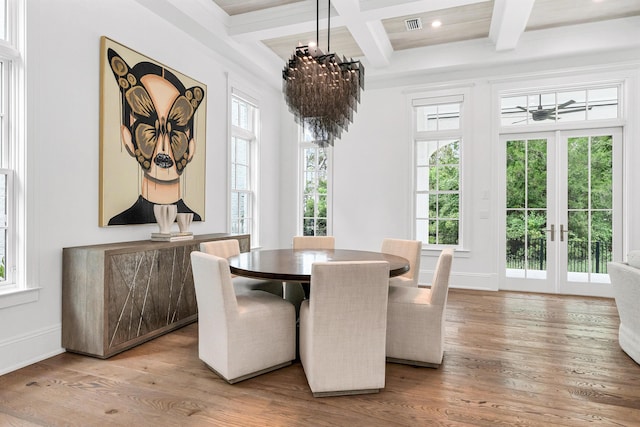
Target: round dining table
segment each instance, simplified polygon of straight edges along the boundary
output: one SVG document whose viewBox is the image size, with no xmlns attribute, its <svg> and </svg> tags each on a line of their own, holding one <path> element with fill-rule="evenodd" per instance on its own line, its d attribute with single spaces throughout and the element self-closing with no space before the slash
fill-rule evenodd
<svg viewBox="0 0 640 427">
<path fill-rule="evenodd" d="M 401 275 L 409 271 L 410 266 L 408 260 L 402 257 L 378 252 L 342 249 L 325 250 L 321 249 L 278 249 L 274 250 L 256 250 L 228 258 L 231 273 L 240 276 L 254 278 L 306 283 L 310 282 L 313 263 L 318 262 L 349 261 L 387 261 L 390 265 L 389 277 L 393 277 Z"/>
</svg>

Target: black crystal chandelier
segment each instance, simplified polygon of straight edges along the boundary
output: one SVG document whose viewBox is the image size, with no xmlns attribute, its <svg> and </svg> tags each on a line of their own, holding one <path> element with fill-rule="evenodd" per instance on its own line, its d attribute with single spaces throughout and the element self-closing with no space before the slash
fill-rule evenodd
<svg viewBox="0 0 640 427">
<path fill-rule="evenodd" d="M 335 138 L 340 138 L 343 130 L 347 131 L 360 100 L 360 93 L 364 88 L 364 68 L 360 61 L 348 60 L 333 53 L 323 53 L 319 47 L 319 0 L 316 0 L 317 13 L 316 28 L 316 45 L 298 46 L 283 70 L 283 92 L 289 109 L 294 115 L 296 122 L 302 125 L 306 132 L 310 133 L 316 143 L 322 146 L 333 145 Z M 331 4 L 328 0 L 328 11 L 327 51 L 330 51 L 330 26 Z"/>
</svg>

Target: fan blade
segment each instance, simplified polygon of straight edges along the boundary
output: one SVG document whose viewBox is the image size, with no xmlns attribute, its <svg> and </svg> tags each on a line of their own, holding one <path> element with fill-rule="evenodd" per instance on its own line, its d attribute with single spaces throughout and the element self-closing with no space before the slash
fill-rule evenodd
<svg viewBox="0 0 640 427">
<path fill-rule="evenodd" d="M 527 121 L 527 118 L 517 121 L 511 123 L 514 124 L 515 124 Z"/>
<path fill-rule="evenodd" d="M 527 112 L 529 111 L 528 108 L 526 108 L 521 106 L 517 106 L 515 107 L 523 111 Z"/>
<path fill-rule="evenodd" d="M 576 102 L 575 100 L 570 100 L 566 102 L 558 105 L 558 109 L 562 109 L 567 107 L 567 106 L 572 104 Z"/>
</svg>

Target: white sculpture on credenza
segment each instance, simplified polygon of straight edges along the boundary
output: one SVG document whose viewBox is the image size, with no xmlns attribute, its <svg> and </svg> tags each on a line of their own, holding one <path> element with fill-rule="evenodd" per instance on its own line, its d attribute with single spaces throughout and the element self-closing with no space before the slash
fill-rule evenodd
<svg viewBox="0 0 640 427">
<path fill-rule="evenodd" d="M 172 204 L 156 204 L 154 207 L 154 215 L 159 228 L 159 232 L 151 234 L 151 240 L 162 241 L 173 241 L 193 239 L 193 233 L 188 231 L 190 225 L 193 218 L 193 213 L 177 213 L 177 206 Z M 180 231 L 178 232 L 172 232 L 171 229 L 173 224 L 176 220 L 177 217 Z"/>
</svg>

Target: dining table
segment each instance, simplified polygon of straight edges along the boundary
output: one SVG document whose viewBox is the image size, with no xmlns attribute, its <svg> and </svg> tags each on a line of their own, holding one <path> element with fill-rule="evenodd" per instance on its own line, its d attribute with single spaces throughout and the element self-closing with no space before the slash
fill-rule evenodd
<svg viewBox="0 0 640 427">
<path fill-rule="evenodd" d="M 231 273 L 240 276 L 261 279 L 277 280 L 285 282 L 292 282 L 309 283 L 311 279 L 312 265 L 317 262 L 362 261 L 388 261 L 390 266 L 389 276 L 393 277 L 401 275 L 409 271 L 410 266 L 408 260 L 402 257 L 379 252 L 344 249 L 275 249 L 271 250 L 255 250 L 247 252 L 228 258 Z"/>
</svg>

